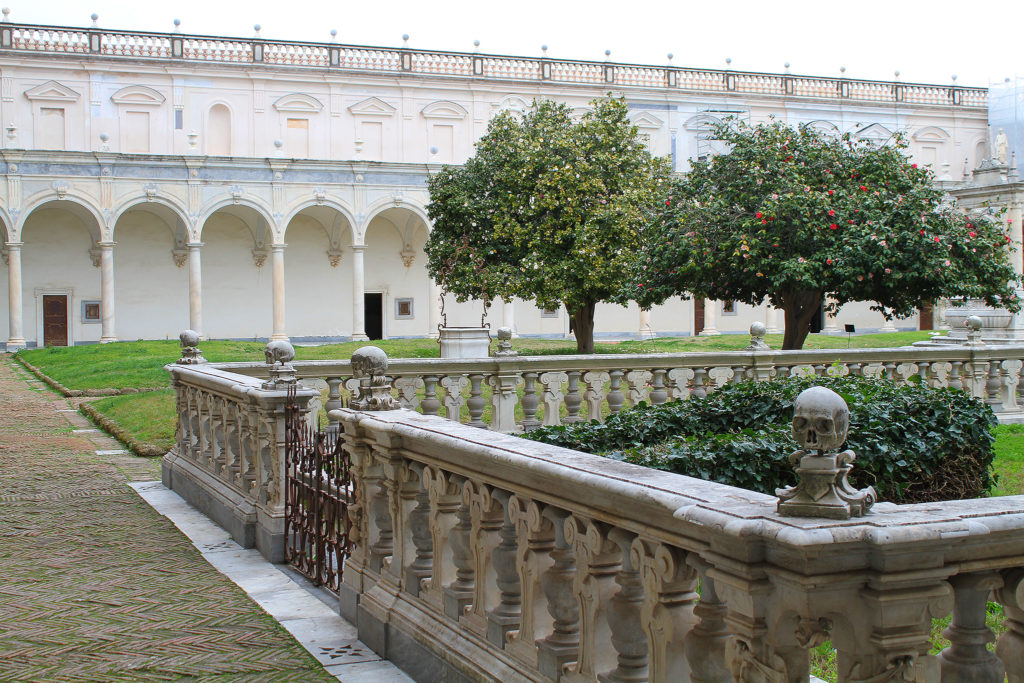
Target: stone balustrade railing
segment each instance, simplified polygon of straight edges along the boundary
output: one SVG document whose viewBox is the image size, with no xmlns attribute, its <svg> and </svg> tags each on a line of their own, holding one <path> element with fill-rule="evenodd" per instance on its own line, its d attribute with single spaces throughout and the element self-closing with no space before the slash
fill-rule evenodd
<svg viewBox="0 0 1024 683">
<path fill-rule="evenodd" d="M 986 108 L 988 89 L 841 78 L 813 77 L 725 70 L 697 69 L 551 59 L 359 46 L 335 44 L 187 35 L 180 33 L 156 33 L 87 28 L 73 28 L 3 22 L 0 26 L 0 51 L 89 54 L 112 58 L 191 60 L 209 62 L 279 65 L 292 67 L 331 68 L 383 72 L 404 72 L 445 76 L 628 86 L 710 92 L 728 92 L 834 100 L 844 99 L 879 102 L 904 102 L 917 105 L 948 105 Z"/>
<path fill-rule="evenodd" d="M 703 353 L 572 356 L 496 357 L 475 360 L 391 359 L 388 373 L 402 407 L 427 414 L 467 420 L 472 425 L 510 433 L 548 425 L 565 424 L 598 419 L 643 401 L 654 404 L 696 396 L 701 397 L 726 383 L 750 379 L 763 380 L 797 374 L 848 374 L 886 378 L 900 382 L 921 381 L 933 386 L 963 389 L 989 403 L 1002 420 L 1024 417 L 1024 346 L 975 347 L 951 345 L 947 348 L 904 348 L 783 351 L 770 350 Z M 321 380 L 327 385 L 327 410 L 345 406 L 357 383 L 347 360 L 294 362 L 300 380 Z M 218 364 L 219 368 L 261 377 L 267 366 L 257 363 L 236 363 Z"/>
<path fill-rule="evenodd" d="M 176 398 L 178 422 L 175 447 L 165 456 L 162 465 L 162 482 L 226 529 L 245 547 L 256 547 L 271 560 L 279 562 L 284 560 L 284 488 L 285 406 L 289 399 L 285 388 L 267 388 L 265 382 L 201 364 L 174 364 L 167 366 Z M 316 391 L 299 388 L 292 399 L 302 411 L 319 407 Z"/>
<path fill-rule="evenodd" d="M 752 683 L 808 681 L 810 650 L 828 638 L 837 652 L 838 681 L 996 682 L 1022 680 L 1024 669 L 1024 496 L 913 505 L 878 504 L 864 517 L 842 521 L 779 516 L 776 498 L 498 434 L 486 435 L 470 426 L 405 410 L 363 412 L 344 409 L 333 414 L 342 425 L 355 479 L 350 532 L 356 546 L 343 571 L 342 613 L 358 625 L 361 640 L 408 671 L 433 672 L 439 681 L 452 669 L 460 680 L 628 682 L 737 681 Z M 984 645 L 995 637 L 984 622 L 989 598 L 1002 603 L 1007 625 L 993 655 Z M 932 620 L 953 614 L 944 635 L 951 643 L 939 656 L 929 655 Z"/>
</svg>

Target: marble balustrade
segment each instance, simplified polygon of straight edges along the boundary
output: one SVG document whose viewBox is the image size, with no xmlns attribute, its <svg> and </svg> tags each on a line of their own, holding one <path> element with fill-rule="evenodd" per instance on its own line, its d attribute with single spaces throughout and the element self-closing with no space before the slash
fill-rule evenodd
<svg viewBox="0 0 1024 683">
<path fill-rule="evenodd" d="M 472 425 L 509 433 L 550 425 L 596 420 L 642 401 L 657 405 L 671 400 L 704 396 L 727 383 L 751 379 L 761 381 L 798 374 L 880 376 L 898 382 L 925 382 L 931 386 L 961 388 L 988 402 L 1003 421 L 1024 417 L 1024 346 L 972 347 L 952 346 L 938 349 L 903 348 L 781 351 L 776 350 L 670 354 L 636 354 L 581 356 L 495 357 L 476 360 L 391 359 L 389 369 L 396 396 L 405 408 L 428 414 L 467 420 Z M 307 382 L 320 379 L 326 386 L 328 411 L 344 406 L 356 385 L 347 361 L 294 362 L 299 377 Z M 230 363 L 216 366 L 246 375 L 261 376 L 266 367 L 259 363 Z M 484 417 L 489 402 L 491 409 L 486 423 Z"/>
</svg>

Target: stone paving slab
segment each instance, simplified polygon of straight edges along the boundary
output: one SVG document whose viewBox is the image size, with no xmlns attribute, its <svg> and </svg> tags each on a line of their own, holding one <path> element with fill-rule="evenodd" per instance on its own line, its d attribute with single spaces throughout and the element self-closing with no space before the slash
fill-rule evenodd
<svg viewBox="0 0 1024 683">
<path fill-rule="evenodd" d="M 165 517 L 157 513 L 126 484 L 130 482 L 157 478 L 159 460 L 112 454 L 100 455 L 97 451 L 120 450 L 119 444 L 104 435 L 72 433 L 72 426 L 84 428 L 68 410 L 73 405 L 48 390 L 27 385 L 8 355 L 0 358 L 0 501 L 0 681 L 129 681 L 152 680 L 309 681 L 336 680 L 277 623 L 204 559 L 204 555 Z"/>
</svg>

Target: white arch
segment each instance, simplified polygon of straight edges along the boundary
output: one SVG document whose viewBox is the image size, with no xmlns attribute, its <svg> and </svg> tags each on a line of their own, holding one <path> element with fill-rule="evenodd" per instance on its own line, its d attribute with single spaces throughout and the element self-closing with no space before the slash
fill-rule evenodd
<svg viewBox="0 0 1024 683">
<path fill-rule="evenodd" d="M 136 207 L 147 204 L 158 204 L 169 209 L 182 221 L 189 236 L 193 234 L 194 227 L 188 217 L 187 210 L 172 197 L 157 195 L 150 197 L 144 194 L 132 196 L 125 200 L 113 211 L 110 223 L 112 237 L 116 229 L 117 223 L 124 214 Z"/>
<path fill-rule="evenodd" d="M 279 232 L 277 223 L 274 219 L 271 207 L 258 198 L 241 196 L 237 198 L 229 196 L 217 199 L 209 203 L 200 212 L 195 225 L 196 238 L 200 239 L 206 223 L 213 214 L 219 210 L 234 205 L 247 207 L 258 213 L 267 223 L 268 228 L 271 232 L 276 244 Z"/>
<path fill-rule="evenodd" d="M 331 208 L 341 214 L 348 222 L 353 243 L 356 242 L 359 225 L 352 210 L 348 205 L 341 201 L 327 196 L 323 200 L 309 199 L 302 199 L 293 204 L 286 214 L 282 222 L 283 230 L 286 232 L 292 220 L 305 209 L 320 206 Z"/>
<path fill-rule="evenodd" d="M 11 218 L 5 207 L 0 206 L 0 230 L 2 230 L 2 242 L 6 242 L 11 241 L 11 237 L 14 233 L 14 223 Z"/>
<path fill-rule="evenodd" d="M 37 194 L 30 197 L 17 225 L 15 232 L 21 238 L 27 220 L 36 210 L 47 204 L 55 202 L 68 202 L 76 205 L 84 209 L 93 217 L 98 234 L 93 236 L 96 241 L 102 241 L 107 231 L 108 226 L 99 207 L 92 203 L 89 197 L 81 193 L 69 190 L 61 196 L 49 190 Z"/>
<path fill-rule="evenodd" d="M 393 197 L 386 197 L 378 200 L 368 207 L 365 218 L 359 230 L 360 244 L 365 244 L 366 233 L 374 218 L 389 209 L 403 209 L 411 212 L 421 218 L 429 234 L 433 228 L 425 207 L 403 198 L 400 202 Z"/>
</svg>

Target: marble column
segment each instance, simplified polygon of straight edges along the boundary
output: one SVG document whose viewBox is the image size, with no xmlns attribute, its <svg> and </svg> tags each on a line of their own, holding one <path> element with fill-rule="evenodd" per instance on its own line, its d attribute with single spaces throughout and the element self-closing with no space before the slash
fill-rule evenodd
<svg viewBox="0 0 1024 683">
<path fill-rule="evenodd" d="M 1022 261 L 1022 255 L 1024 255 L 1024 224 L 1021 223 L 1024 218 L 1024 212 L 1021 204 L 1010 204 L 1007 212 L 1008 230 L 1011 241 L 1010 244 L 1010 260 L 1015 272 L 1019 276 L 1024 274 L 1024 261 Z"/>
<path fill-rule="evenodd" d="M 356 341 L 363 341 L 368 340 L 365 330 L 365 289 L 364 256 L 366 245 L 353 245 L 353 304 L 352 309 L 353 319 L 351 340 Z"/>
<path fill-rule="evenodd" d="M 113 248 L 116 243 L 112 242 L 101 242 L 96 245 L 100 248 L 101 264 L 101 310 L 102 318 L 100 343 L 117 342 L 115 316 L 115 293 Z"/>
<path fill-rule="evenodd" d="M 766 317 L 765 324 L 767 329 L 767 333 L 772 334 L 778 334 L 783 332 L 779 325 L 779 316 L 780 310 L 768 302 L 766 305 Z"/>
<path fill-rule="evenodd" d="M 704 327 L 699 336 L 715 336 L 721 334 L 716 326 L 717 320 L 717 302 L 706 298 L 704 305 Z"/>
<path fill-rule="evenodd" d="M 285 281 L 284 256 L 285 244 L 273 244 L 272 248 L 272 280 L 273 302 L 273 332 L 270 340 L 288 340 L 285 322 Z"/>
<path fill-rule="evenodd" d="M 652 338 L 655 336 L 652 325 L 652 319 L 650 310 L 639 309 L 638 322 L 638 336 L 641 338 Z"/>
<path fill-rule="evenodd" d="M 7 342 L 7 351 L 12 351 L 26 347 L 23 330 L 22 287 L 21 260 L 21 252 L 22 242 L 7 242 L 8 261 L 9 297 L 9 338 Z"/>
<path fill-rule="evenodd" d="M 189 282 L 189 319 L 190 329 L 198 333 L 201 340 L 204 340 L 202 316 L 202 293 L 201 260 L 200 248 L 204 245 L 200 242 L 194 242 L 187 245 L 188 250 Z"/>
<path fill-rule="evenodd" d="M 441 287 L 431 278 L 428 290 L 428 327 L 427 336 L 430 338 L 439 338 L 439 332 L 438 328 L 441 323 Z"/>
<path fill-rule="evenodd" d="M 513 299 L 503 299 L 502 320 L 502 326 L 512 329 L 514 338 L 519 336 L 517 332 L 515 318 L 515 305 Z"/>
<path fill-rule="evenodd" d="M 825 334 L 837 334 L 840 332 L 838 324 L 838 320 L 833 313 L 829 313 L 827 309 L 825 311 L 825 325 L 823 330 Z"/>
</svg>

